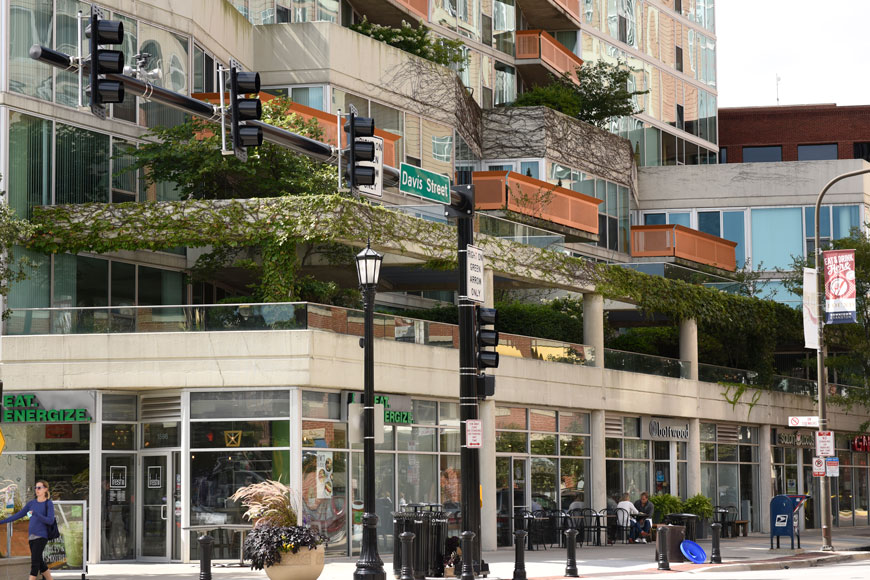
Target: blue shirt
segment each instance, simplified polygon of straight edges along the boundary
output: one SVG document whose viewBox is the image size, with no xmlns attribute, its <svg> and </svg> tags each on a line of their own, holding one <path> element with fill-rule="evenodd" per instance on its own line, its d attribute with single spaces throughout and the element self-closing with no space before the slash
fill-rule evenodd
<svg viewBox="0 0 870 580">
<path fill-rule="evenodd" d="M 53 502 L 50 499 L 40 503 L 37 499 L 32 499 L 18 512 L 0 521 L 0 524 L 8 523 L 19 519 L 27 515 L 28 510 L 32 512 L 29 522 L 29 535 L 45 538 L 48 538 L 48 526 L 52 524 L 55 520 L 55 514 Z"/>
</svg>

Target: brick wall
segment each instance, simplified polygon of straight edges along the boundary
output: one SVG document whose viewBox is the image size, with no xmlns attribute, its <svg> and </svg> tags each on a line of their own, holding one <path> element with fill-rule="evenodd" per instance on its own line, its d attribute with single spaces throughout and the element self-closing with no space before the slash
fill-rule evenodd
<svg viewBox="0 0 870 580">
<path fill-rule="evenodd" d="M 854 142 L 870 142 L 870 106 L 838 106 L 831 104 L 816 105 L 769 107 L 727 108 L 719 109 L 719 148 L 727 148 L 727 163 L 739 163 L 743 161 L 742 146 L 782 146 L 782 161 L 798 161 L 798 145 L 837 143 L 839 159 L 854 159 L 853 146 Z"/>
</svg>

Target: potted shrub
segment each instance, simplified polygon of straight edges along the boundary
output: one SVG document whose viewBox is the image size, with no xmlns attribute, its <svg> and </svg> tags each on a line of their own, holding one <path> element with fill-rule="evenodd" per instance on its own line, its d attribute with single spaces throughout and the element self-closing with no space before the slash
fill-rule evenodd
<svg viewBox="0 0 870 580">
<path fill-rule="evenodd" d="M 279 481 L 267 480 L 240 488 L 231 496 L 231 500 L 239 502 L 248 509 L 242 516 L 253 522 L 253 527 L 245 539 L 244 554 L 251 562 L 252 570 L 264 569 L 268 577 L 273 580 L 316 580 L 322 571 L 324 563 L 324 546 L 328 538 L 299 522 L 290 489 Z"/>
<path fill-rule="evenodd" d="M 649 500 L 654 506 L 653 523 L 662 523 L 665 515 L 673 513 L 681 513 L 683 509 L 682 501 L 677 497 L 670 494 L 664 493 L 651 496 Z"/>
<path fill-rule="evenodd" d="M 702 494 L 698 494 L 684 501 L 683 508 L 683 512 L 695 514 L 699 518 L 696 527 L 696 536 L 700 539 L 706 538 L 709 523 L 713 513 L 713 505 L 711 500 Z"/>
</svg>

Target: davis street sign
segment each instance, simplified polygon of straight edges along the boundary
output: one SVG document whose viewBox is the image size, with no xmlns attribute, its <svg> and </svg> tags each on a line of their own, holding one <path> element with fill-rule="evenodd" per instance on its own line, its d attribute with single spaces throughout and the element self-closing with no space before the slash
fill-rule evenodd
<svg viewBox="0 0 870 580">
<path fill-rule="evenodd" d="M 400 192 L 417 196 L 444 204 L 450 204 L 450 177 L 404 163 L 400 163 Z"/>
<path fill-rule="evenodd" d="M 788 422 L 788 426 L 792 428 L 799 427 L 819 427 L 819 418 L 816 416 L 790 416 Z"/>
</svg>

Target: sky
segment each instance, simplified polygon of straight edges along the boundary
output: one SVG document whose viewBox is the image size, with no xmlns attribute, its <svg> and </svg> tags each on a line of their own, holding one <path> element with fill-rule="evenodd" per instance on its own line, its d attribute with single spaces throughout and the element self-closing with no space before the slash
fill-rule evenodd
<svg viewBox="0 0 870 580">
<path fill-rule="evenodd" d="M 839 105 L 870 105 L 870 0 L 716 0 L 717 64 L 718 107 L 777 106 L 777 76 L 779 76 L 778 91 L 780 105 L 835 103 Z"/>
</svg>

